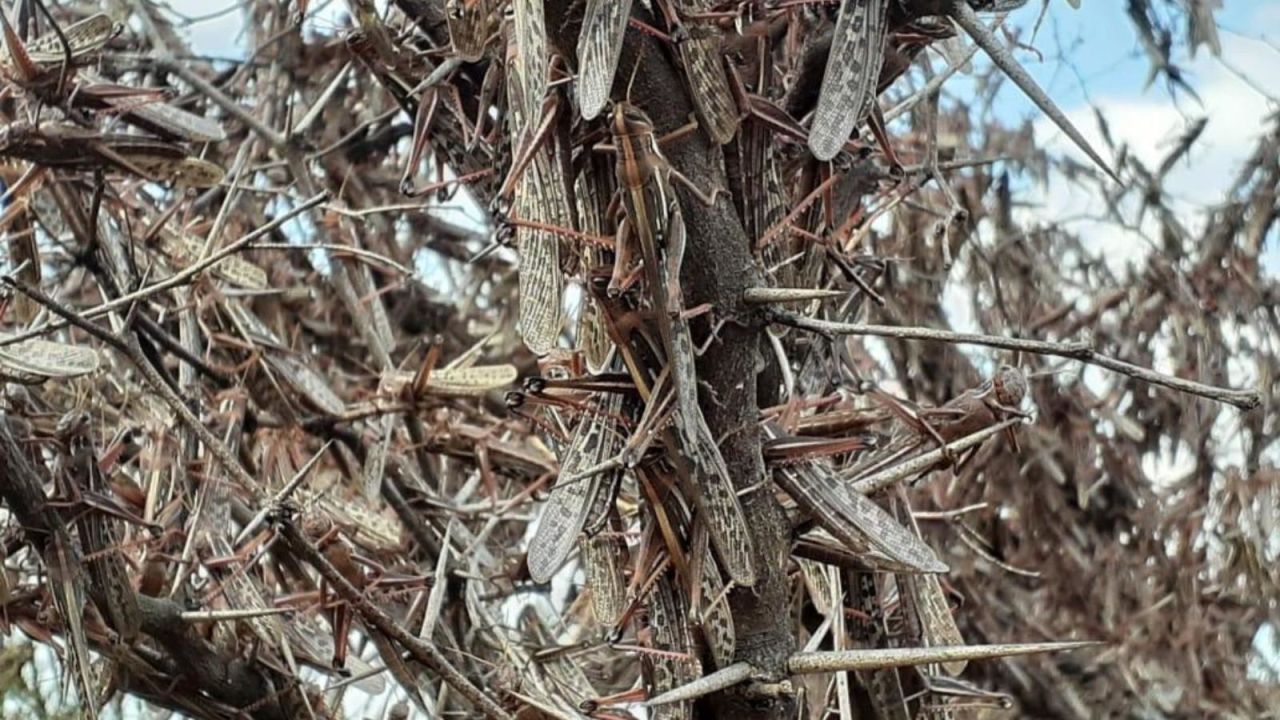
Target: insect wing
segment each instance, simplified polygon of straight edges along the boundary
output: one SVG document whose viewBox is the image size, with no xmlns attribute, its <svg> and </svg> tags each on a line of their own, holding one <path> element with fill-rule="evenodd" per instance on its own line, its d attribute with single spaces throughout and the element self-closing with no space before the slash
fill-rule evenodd
<svg viewBox="0 0 1280 720">
<path fill-rule="evenodd" d="M 809 147 L 817 159 L 825 161 L 834 157 L 844 145 L 859 120 L 877 82 L 884 54 L 885 34 L 885 2 L 881 0 L 843 0 L 834 32 L 830 54 L 820 90 L 809 139 Z"/>
<path fill-rule="evenodd" d="M 77 22 L 63 29 L 62 33 L 70 47 L 72 62 L 84 56 L 101 50 L 122 29 L 122 25 L 116 24 L 107 14 L 99 13 Z M 41 64 L 50 64 L 61 63 L 66 56 L 61 40 L 55 32 L 48 32 L 31 41 L 27 46 L 27 51 L 33 62 Z"/>
<path fill-rule="evenodd" d="M 581 537 L 579 543 L 582 564 L 587 585 L 591 590 L 592 608 L 598 623 L 606 627 L 614 627 L 627 609 L 627 586 L 625 572 L 630 558 L 625 538 L 620 532 L 601 532 L 594 535 Z"/>
<path fill-rule="evenodd" d="M 47 379 L 75 377 L 97 371 L 100 361 L 97 352 L 90 348 L 38 339 L 31 339 L 17 344 L 0 347 L 0 373 L 16 382 L 27 384 L 39 383 Z"/>
<path fill-rule="evenodd" d="M 427 384 L 428 391 L 434 394 L 450 395 L 468 397 L 477 397 L 512 384 L 518 378 L 518 370 L 511 364 L 477 365 L 460 368 L 442 368 L 434 370 L 429 377 Z"/>
<path fill-rule="evenodd" d="M 549 64 L 543 0 L 513 0 L 516 45 L 522 70 L 521 75 L 523 105 L 520 109 L 527 120 L 537 117 L 548 86 L 548 70 Z"/>
<path fill-rule="evenodd" d="M 520 257 L 519 278 L 519 320 L 521 335 L 529 349 L 537 355 L 546 355 L 556 346 L 561 328 L 561 303 L 563 284 L 560 266 L 560 241 L 554 232 L 521 224 L 516 228 L 517 250 Z M 563 212 L 563 195 L 555 193 L 551 183 L 550 159 L 541 150 L 517 187 L 514 208 L 520 218 L 547 225 L 561 225 L 567 223 L 567 213 Z"/>
<path fill-rule="evenodd" d="M 717 668 L 722 669 L 732 664 L 736 645 L 736 635 L 724 585 L 718 566 L 712 554 L 707 552 L 700 575 L 702 601 L 704 605 L 701 612 L 703 633 Z"/>
<path fill-rule="evenodd" d="M 578 43 L 579 72 L 578 85 L 578 100 L 581 114 L 584 119 L 593 119 L 599 115 L 609 99 L 623 43 L 623 39 L 631 9 L 631 0 L 588 0 Z"/>
<path fill-rule="evenodd" d="M 679 45 L 681 60 L 692 91 L 692 96 L 700 119 L 708 134 L 718 143 L 723 145 L 733 138 L 738 126 L 739 113 L 727 76 L 720 50 L 721 44 L 720 34 L 713 24 L 695 24 L 690 31 L 690 37 Z M 711 9 L 712 3 L 707 0 L 682 0 L 683 9 L 695 12 L 704 12 Z"/>
<path fill-rule="evenodd" d="M 654 648 L 662 652 L 651 659 L 650 667 L 651 671 L 652 697 L 689 683 L 701 675 L 700 663 L 693 656 L 693 643 L 686 620 L 688 616 L 681 597 L 674 589 L 669 574 L 665 574 L 656 583 L 650 595 L 648 605 L 650 626 Z M 691 717 L 691 702 L 685 701 L 652 708 L 653 717 L 659 720 L 682 720 Z"/>
<path fill-rule="evenodd" d="M 589 412 L 580 420 L 564 453 L 560 479 L 550 493 L 528 551 L 528 565 L 531 577 L 538 583 L 547 582 L 563 563 L 579 537 L 591 511 L 596 507 L 596 494 L 601 491 L 602 479 L 597 475 L 564 481 L 611 456 L 619 441 L 613 418 L 621 407 L 621 395 L 609 394 L 601 401 L 606 405 L 596 412 Z"/>
<path fill-rule="evenodd" d="M 235 255 L 230 255 L 217 263 L 211 268 L 211 272 L 220 278 L 240 287 L 257 290 L 266 289 L 268 284 L 266 272 L 256 265 Z M 159 247 L 162 253 L 173 263 L 180 268 L 186 268 L 196 263 L 203 248 L 203 243 L 190 236 L 165 229 L 161 231 Z"/>
<path fill-rule="evenodd" d="M 818 522 L 840 541 L 855 550 L 871 547 L 914 572 L 934 573 L 947 571 L 947 566 L 939 561 L 931 548 L 871 500 L 850 488 L 839 479 L 824 460 L 812 459 L 775 469 L 774 479 L 797 503 L 803 510 L 813 515 Z"/>
</svg>

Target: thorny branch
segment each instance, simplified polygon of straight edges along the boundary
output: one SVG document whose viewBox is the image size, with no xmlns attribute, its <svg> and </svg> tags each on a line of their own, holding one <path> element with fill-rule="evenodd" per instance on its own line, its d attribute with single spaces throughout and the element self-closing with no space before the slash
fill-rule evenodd
<svg viewBox="0 0 1280 720">
<path fill-rule="evenodd" d="M 1069 10 L 1013 0 L 890 0 L 774 3 L 703 0 L 347 0 L 344 15 L 325 3 L 242 2 L 243 59 L 198 57 L 183 39 L 195 21 L 146 0 L 97 7 L 18 0 L 1 25 L 0 231 L 8 251 L 0 289 L 0 494 L 6 515 L 0 630 L 56 648 L 65 700 L 87 715 L 148 703 L 194 717 L 440 716 L 607 718 L 667 718 L 922 717 L 983 707 L 1042 717 L 1259 715 L 1276 705 L 1276 687 L 1245 656 L 1280 586 L 1267 534 L 1276 526 L 1278 286 L 1267 264 L 1280 214 L 1280 118 L 1269 116 L 1223 198 L 1202 197 L 1198 216 L 1167 185 L 1198 153 L 1213 116 L 1193 120 L 1150 168 L 1098 117 L 1103 143 L 1092 145 L 1015 64 L 1045 50 L 1033 13 Z M 1180 51 L 1221 50 L 1211 2 L 1158 6 L 1139 0 L 1125 6 L 1135 39 L 1171 92 L 1194 94 Z M 1073 183 L 1100 201 L 1097 220 L 1142 236 L 1151 252 L 1116 263 L 1033 202 L 1046 184 Z M 1007 76 L 1078 146 L 1070 159 L 1047 155 L 1028 128 L 1005 125 L 986 101 Z M 952 92 L 954 73 L 984 55 L 973 67 L 978 100 Z M 1064 376 L 1054 357 L 1113 371 Z M 970 305 L 973 328 L 951 329 L 958 296 Z"/>
</svg>

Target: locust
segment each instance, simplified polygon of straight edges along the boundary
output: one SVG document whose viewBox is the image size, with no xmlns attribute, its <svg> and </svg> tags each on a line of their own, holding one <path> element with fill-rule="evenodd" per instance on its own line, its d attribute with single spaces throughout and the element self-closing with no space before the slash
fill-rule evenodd
<svg viewBox="0 0 1280 720">
<path fill-rule="evenodd" d="M 824 162 L 834 157 L 842 148 L 870 102 L 874 101 L 873 91 L 883 62 L 886 30 L 886 0 L 842 0 L 832 42 L 830 55 L 822 81 L 809 138 L 809 146 L 815 158 Z"/>
<path fill-rule="evenodd" d="M 858 608 L 866 619 L 855 623 L 855 637 L 868 647 L 889 647 L 889 639 L 886 631 L 885 612 L 880 597 L 880 589 L 877 575 L 867 572 L 854 572 L 851 584 Z M 861 682 L 867 689 L 875 717 L 884 720 L 911 720 L 898 669 L 894 667 L 880 669 L 870 670 L 857 673 Z"/>
<path fill-rule="evenodd" d="M 626 540 L 621 533 L 607 529 L 588 536 L 580 536 L 579 541 L 580 559 L 588 586 L 591 591 L 592 608 L 597 622 L 604 627 L 613 627 L 625 613 L 627 601 L 626 594 L 627 583 L 625 574 L 629 556 Z"/>
<path fill-rule="evenodd" d="M 682 29 L 684 37 L 677 45 L 700 124 L 714 141 L 722 145 L 732 139 L 738 129 L 739 114 L 721 53 L 721 39 L 719 29 L 712 23 L 699 22 Z M 690 14 L 705 14 L 717 3 L 713 0 L 675 0 L 680 11 Z"/>
<path fill-rule="evenodd" d="M 516 226 L 517 249 L 521 259 L 519 275 L 519 321 L 522 337 L 530 350 L 539 355 L 548 354 L 557 344 L 562 323 L 561 302 L 563 287 L 560 256 L 560 239 L 550 227 L 572 227 L 573 215 L 569 201 L 564 168 L 554 155 L 554 148 L 546 144 L 530 145 L 530 166 L 515 179 L 513 212 L 522 220 L 529 221 Z M 540 117 L 541 102 L 531 108 L 527 100 L 531 88 L 526 78 L 537 69 L 526 64 L 524 49 L 519 46 L 521 32 L 518 14 L 515 42 L 508 46 L 508 103 L 512 134 L 520 138 L 531 126 L 533 118 Z M 539 72 L 546 73 L 545 63 Z M 540 3 L 536 13 L 541 14 Z"/>
<path fill-rule="evenodd" d="M 590 161 L 576 176 L 574 196 L 578 213 L 579 226 L 585 234 L 600 236 L 612 228 L 608 221 L 607 207 L 613 194 L 613 172 L 608 166 L 608 157 L 598 153 L 585 153 Z M 581 351 L 588 370 L 593 373 L 603 373 L 611 364 L 617 351 L 610 337 L 603 317 L 604 309 L 598 299 L 589 292 L 585 292 L 580 306 L 578 328 L 575 340 L 577 348 Z M 580 263 L 587 274 L 598 268 L 610 265 L 613 261 L 611 252 L 598 243 L 582 242 Z"/>
<path fill-rule="evenodd" d="M 170 182 L 191 187 L 213 187 L 222 181 L 225 173 L 218 165 L 191 156 L 184 147 L 170 142 L 132 135 L 99 132 L 85 129 L 71 123 L 56 122 L 37 125 L 26 123 L 13 123 L 0 134 L 0 157 L 11 157 L 29 161 L 39 166 L 76 171 L 113 169 L 155 181 Z"/>
<path fill-rule="evenodd" d="M 814 517 L 821 526 L 852 551 L 862 553 L 874 550 L 887 557 L 891 564 L 906 572 L 921 573 L 945 572 L 948 568 L 920 538 L 905 528 L 875 502 L 859 493 L 837 476 L 829 461 L 821 458 L 808 458 L 800 461 L 775 466 L 774 479 L 796 502 L 802 510 Z M 774 441 L 784 436 L 774 423 L 765 423 L 766 436 Z"/>
<path fill-rule="evenodd" d="M 4 35 L 5 56 L 0 62 L 0 72 L 17 85 L 47 99 L 61 99 L 70 88 L 69 75 L 75 67 L 84 64 L 120 32 L 123 26 L 113 21 L 104 13 L 95 14 L 61 30 L 55 29 L 36 38 L 29 43 L 23 43 L 4 12 L 0 10 L 0 30 Z M 36 5 L 48 18 L 48 13 L 41 2 Z"/>
<path fill-rule="evenodd" d="M 686 621 L 687 613 L 682 596 L 676 592 L 669 572 L 660 575 L 650 592 L 647 607 L 653 647 L 658 653 L 644 658 L 654 696 L 689 683 L 701 675 L 700 664 L 693 655 L 694 650 L 693 641 Z M 692 707 L 690 702 L 680 702 L 653 708 L 653 717 L 665 720 L 679 720 L 691 717 Z"/>
<path fill-rule="evenodd" d="M 679 179 L 708 205 L 714 204 L 714 198 L 705 196 L 671 165 L 661 153 L 652 123 L 642 110 L 624 101 L 614 105 L 612 132 L 617 156 L 616 172 L 626 216 L 618 237 L 620 245 L 633 235 L 640 249 L 649 297 L 659 329 L 676 399 L 678 446 L 689 464 L 696 503 L 704 514 L 714 545 L 730 577 L 741 586 L 754 586 L 756 575 L 752 559 L 753 543 L 728 470 L 699 405 L 693 342 L 686 317 L 679 277 L 684 252 L 685 230 L 681 210 L 671 183 Z"/>
<path fill-rule="evenodd" d="M 937 575 L 901 575 L 896 578 L 900 593 L 904 596 L 903 608 L 911 610 L 919 627 L 919 636 L 926 647 L 947 646 L 960 646 L 965 644 L 948 604 Z M 919 528 L 900 485 L 897 489 L 898 499 L 896 503 L 897 515 L 916 537 L 922 537 Z M 964 660 L 941 664 L 942 670 L 953 677 L 962 673 L 967 664 Z"/>
<path fill-rule="evenodd" d="M 118 547 L 121 539 L 116 521 L 91 508 L 80 513 L 77 528 L 85 555 L 85 564 L 90 582 L 90 595 L 108 623 L 117 632 L 119 642 L 130 644 L 137 638 L 141 627 L 141 614 L 125 563 Z M 66 447 L 67 462 L 63 472 L 63 482 L 72 497 L 79 496 L 81 488 L 98 495 L 105 494 L 107 487 L 92 445 L 91 416 L 86 411 L 72 411 L 59 422 L 58 433 Z"/>
<path fill-rule="evenodd" d="M 39 384 L 51 379 L 67 379 L 91 373 L 98 369 L 100 362 L 99 354 L 93 348 L 33 338 L 19 343 L 0 346 L 0 377 L 8 381 L 24 384 Z M 0 333 L 0 341 L 6 338 L 5 333 Z"/>
<path fill-rule="evenodd" d="M 538 116 L 538 111 L 547 92 L 549 76 L 549 57 L 543 0 L 511 0 L 514 11 L 514 40 L 520 69 L 519 78 L 514 74 L 509 76 L 508 83 L 520 86 L 519 102 L 509 103 L 509 110 L 521 112 L 526 119 Z"/>
<path fill-rule="evenodd" d="M 840 474 L 845 479 L 854 482 L 929 450 L 931 444 L 944 445 L 995 424 L 1006 417 L 1020 415 L 1018 408 L 1027 392 L 1027 381 L 1021 370 L 1003 364 L 991 378 L 980 386 L 966 391 L 938 408 L 914 409 L 878 390 L 873 390 L 873 395 L 898 418 L 900 424 L 883 448 L 843 469 Z M 1012 447 L 1017 448 L 1017 441 L 1013 428 L 1006 430 L 1006 438 Z"/>
<path fill-rule="evenodd" d="M 455 57 L 473 63 L 482 57 L 488 36 L 493 5 L 492 0 L 446 0 L 445 11 L 451 43 Z"/>
<path fill-rule="evenodd" d="M 623 395 L 618 394 L 597 394 L 589 403 L 590 410 L 580 419 L 562 456 L 560 481 L 552 489 L 529 548 L 528 565 L 531 577 L 538 583 L 547 582 L 560 567 L 577 542 L 585 526 L 597 521 L 591 514 L 599 512 L 601 505 L 599 496 L 604 495 L 611 501 L 621 469 L 614 470 L 606 480 L 597 475 L 579 480 L 571 478 L 577 473 L 615 455 L 621 446 L 623 437 L 617 428 L 615 419 L 622 410 Z"/>
<path fill-rule="evenodd" d="M 221 142 L 226 140 L 225 130 L 215 121 L 163 102 L 138 102 L 133 96 L 148 93 L 154 94 L 160 91 L 138 89 L 114 84 L 87 70 L 79 74 L 84 83 L 78 83 L 71 97 L 73 104 L 118 113 L 125 122 L 162 137 L 178 141 L 201 142 Z"/>
<path fill-rule="evenodd" d="M 16 164 L 0 166 L 0 182 L 3 186 L 3 199 L 0 203 L 0 230 L 5 233 L 9 260 L 15 276 L 29 287 L 40 287 L 42 275 L 42 258 L 33 220 L 34 213 L 31 209 L 33 192 L 45 171 L 40 168 L 29 168 L 23 172 Z M 29 323 L 40 309 L 37 302 L 25 294 L 19 294 L 14 300 L 11 310 L 14 319 L 21 324 Z"/>
<path fill-rule="evenodd" d="M 632 4 L 631 0 L 587 0 L 577 51 L 579 70 L 577 94 L 580 113 L 584 119 L 593 119 L 599 115 L 608 102 L 621 52 Z"/>
</svg>

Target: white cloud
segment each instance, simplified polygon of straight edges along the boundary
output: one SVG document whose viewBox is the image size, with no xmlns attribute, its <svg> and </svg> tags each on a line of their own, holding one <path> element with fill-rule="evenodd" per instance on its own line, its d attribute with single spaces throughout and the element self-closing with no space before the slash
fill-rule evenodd
<svg viewBox="0 0 1280 720">
<path fill-rule="evenodd" d="M 1143 95 L 1112 95 L 1096 97 L 1094 101 L 1109 128 L 1112 138 L 1149 168 L 1155 169 L 1182 133 L 1196 120 L 1208 116 L 1208 124 L 1192 151 L 1168 175 L 1165 188 L 1182 222 L 1195 232 L 1208 220 L 1204 211 L 1220 202 L 1266 124 L 1266 117 L 1277 110 L 1275 98 L 1280 97 L 1280 77 L 1274 71 L 1280 52 L 1263 41 L 1223 32 L 1223 61 L 1203 52 L 1184 68 L 1203 105 L 1182 94 L 1175 102 L 1158 82 Z M 1063 220 L 1082 234 L 1087 246 L 1113 261 L 1127 261 L 1146 252 L 1146 247 L 1139 234 L 1108 223 L 1085 221 L 1082 216 L 1099 216 L 1106 207 L 1094 191 L 1074 187 L 1059 178 L 1051 182 L 1038 202 L 1042 205 L 1024 216 L 1048 221 Z M 1088 161 L 1048 119 L 1038 119 L 1034 129 L 1050 151 L 1068 153 L 1082 163 Z M 1065 111 L 1094 147 L 1106 155 L 1093 107 L 1084 105 Z M 1259 15 L 1280 14 L 1280 2 L 1259 9 Z"/>
</svg>

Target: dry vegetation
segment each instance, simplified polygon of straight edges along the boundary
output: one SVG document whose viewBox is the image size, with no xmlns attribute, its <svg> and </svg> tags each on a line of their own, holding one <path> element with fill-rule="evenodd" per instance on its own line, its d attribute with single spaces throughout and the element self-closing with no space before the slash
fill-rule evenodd
<svg viewBox="0 0 1280 720">
<path fill-rule="evenodd" d="M 1273 116 L 1223 198 L 1200 197 L 1211 221 L 1194 226 L 1171 207 L 1161 183 L 1197 146 L 1197 122 L 1155 168 L 1110 145 L 1088 165 L 1046 155 L 1029 130 L 991 118 L 988 101 L 1005 76 L 978 63 L 977 97 L 949 94 L 945 69 L 968 51 L 958 40 L 1021 2 L 901 0 L 835 3 L 671 0 L 668 7 L 595 0 L 348 0 L 347 28 L 302 21 L 330 7 L 248 0 L 244 61 L 192 57 L 179 32 L 185 20 L 147 0 L 104 4 L 18 2 L 5 30 L 3 122 L 6 245 L 0 469 L 5 559 L 0 593 L 6 712 L 107 714 L 148 704 L 198 718 L 377 716 L 851 718 L 972 717 L 1260 717 L 1278 705 L 1277 684 L 1245 673 L 1259 624 L 1277 620 L 1276 485 L 1277 282 L 1259 263 L 1276 230 L 1280 116 Z M 1151 252 L 1122 268 L 1024 205 L 1050 177 L 1108 198 L 1106 221 L 1147 233 Z M 1174 56 L 1218 48 L 1210 0 L 1129 1 L 1129 17 L 1156 76 L 1186 93 Z M 966 295 L 979 334 L 950 333 L 946 304 Z M 995 30 L 982 47 L 1022 55 L 1025 38 Z M 1153 473 L 1172 457 L 1185 474 Z"/>
</svg>

